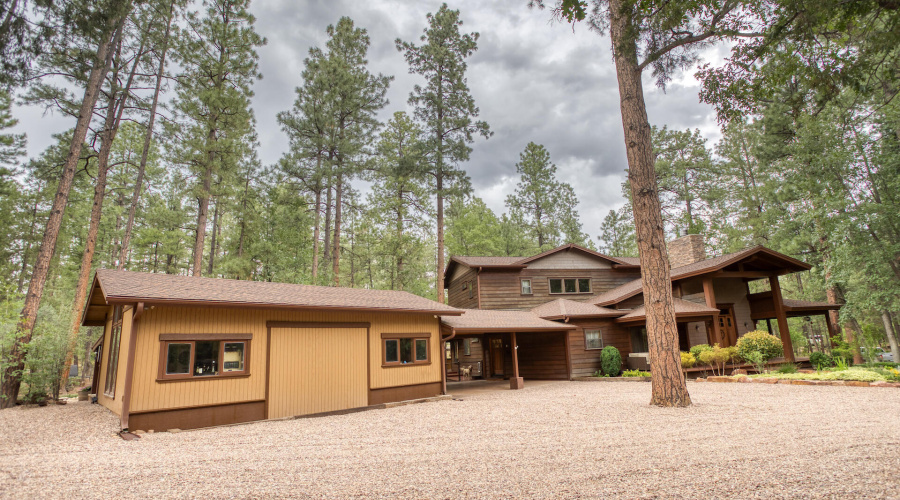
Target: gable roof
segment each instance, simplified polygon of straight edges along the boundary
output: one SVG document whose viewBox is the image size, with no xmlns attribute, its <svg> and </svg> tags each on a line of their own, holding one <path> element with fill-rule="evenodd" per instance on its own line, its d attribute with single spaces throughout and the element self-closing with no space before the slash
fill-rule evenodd
<svg viewBox="0 0 900 500">
<path fill-rule="evenodd" d="M 750 248 L 671 269 L 670 277 L 673 281 L 718 271 L 726 267 L 756 256 L 763 256 L 768 259 L 779 261 L 785 271 L 795 272 L 809 269 L 813 267 L 806 263 L 762 246 L 756 246 Z M 639 278 L 584 301 L 587 303 L 606 306 L 617 303 L 634 296 L 642 292 L 642 283 Z"/>
<path fill-rule="evenodd" d="M 450 285 L 446 280 L 452 273 L 455 267 L 460 264 L 473 268 L 481 267 L 486 268 L 496 268 L 519 269 L 526 268 L 529 263 L 559 252 L 574 250 L 607 260 L 616 265 L 631 267 L 639 265 L 638 259 L 632 258 L 612 257 L 575 244 L 565 244 L 529 257 L 503 256 L 499 257 L 479 256 L 451 256 L 444 272 L 445 280 L 445 288 Z"/>
<path fill-rule="evenodd" d="M 264 307 L 315 310 L 352 310 L 423 313 L 443 315 L 460 315 L 465 311 L 402 291 L 378 290 L 236 280 L 102 269 L 97 271 L 82 323 L 87 326 L 95 326 L 99 314 L 102 323 L 107 305 L 142 302 L 153 304 Z"/>
<path fill-rule="evenodd" d="M 612 317 L 622 316 L 627 311 L 622 311 L 576 301 L 565 299 L 556 299 L 531 309 L 531 312 L 544 319 L 553 320 L 565 320 L 571 318 Z"/>
<path fill-rule="evenodd" d="M 465 309 L 463 316 L 441 317 L 441 323 L 458 332 L 515 332 L 540 331 L 563 331 L 575 329 L 575 326 L 546 320 L 539 317 L 531 311 L 515 311 L 493 310 Z"/>
<path fill-rule="evenodd" d="M 717 314 L 720 312 L 718 309 L 709 307 L 705 305 L 692 302 L 677 298 L 673 298 L 675 313 L 676 317 L 691 316 L 703 316 Z M 618 322 L 625 322 L 640 321 L 646 319 L 646 309 L 645 305 L 641 305 L 616 320 Z"/>
</svg>

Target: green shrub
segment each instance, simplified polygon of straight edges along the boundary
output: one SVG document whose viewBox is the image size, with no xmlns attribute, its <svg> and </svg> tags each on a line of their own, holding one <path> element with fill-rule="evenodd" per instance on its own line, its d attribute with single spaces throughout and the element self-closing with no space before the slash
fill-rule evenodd
<svg viewBox="0 0 900 500">
<path fill-rule="evenodd" d="M 820 371 L 826 368 L 834 366 L 834 359 L 830 355 L 820 352 L 811 352 L 809 359 L 810 363 L 816 368 L 816 370 Z"/>
<path fill-rule="evenodd" d="M 778 373 L 783 374 L 787 374 L 798 373 L 798 368 L 796 364 L 792 363 L 782 363 L 777 370 Z"/>
<path fill-rule="evenodd" d="M 637 370 L 627 370 L 622 373 L 622 377 L 649 377 L 652 375 L 648 372 Z"/>
<path fill-rule="evenodd" d="M 852 364 L 853 354 L 851 348 L 835 347 L 832 350 L 832 357 L 834 360 L 835 364 L 842 362 L 843 364 L 848 366 Z"/>
<path fill-rule="evenodd" d="M 760 353 L 765 361 L 783 355 L 783 345 L 781 340 L 769 333 L 757 330 L 747 333 L 740 338 L 735 346 L 738 356 L 745 360 L 750 361 L 752 356 L 758 359 L 758 357 L 750 354 L 754 352 Z"/>
<path fill-rule="evenodd" d="M 622 366 L 622 358 L 618 348 L 611 346 L 607 346 L 601 350 L 601 368 L 604 374 L 610 376 L 617 376 L 620 374 Z"/>
<path fill-rule="evenodd" d="M 681 360 L 681 365 L 683 369 L 690 368 L 694 366 L 697 361 L 694 355 L 688 352 L 680 352 Z"/>
<path fill-rule="evenodd" d="M 736 350 L 734 347 L 722 348 L 716 343 L 711 349 L 702 351 L 699 358 L 700 362 L 705 365 L 710 366 L 715 374 L 720 375 L 724 375 L 725 365 L 730 362 L 733 361 L 736 356 Z"/>
<path fill-rule="evenodd" d="M 850 369 L 850 362 L 846 358 L 840 357 L 835 357 L 835 371 L 844 371 Z"/>
<path fill-rule="evenodd" d="M 701 352 L 709 351 L 713 349 L 710 345 L 706 344 L 700 344 L 693 346 L 689 349 L 689 353 L 694 356 L 695 359 L 699 361 Z"/>
<path fill-rule="evenodd" d="M 830 371 L 806 374 L 804 373 L 782 374 L 771 374 L 766 376 L 780 379 L 799 380 L 834 380 L 857 381 L 873 382 L 886 380 L 890 377 L 869 369 L 855 367 L 841 371 Z"/>
</svg>

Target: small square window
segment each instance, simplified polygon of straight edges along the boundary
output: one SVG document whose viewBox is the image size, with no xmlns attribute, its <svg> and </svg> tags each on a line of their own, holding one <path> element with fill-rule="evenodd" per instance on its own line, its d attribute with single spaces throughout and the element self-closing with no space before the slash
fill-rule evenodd
<svg viewBox="0 0 900 500">
<path fill-rule="evenodd" d="M 565 279 L 564 281 L 565 293 L 575 293 L 577 292 L 576 285 L 576 279 Z"/>
<path fill-rule="evenodd" d="M 593 329 L 589 330 L 586 329 L 584 332 L 585 336 L 585 349 L 600 349 L 604 348 L 601 331 L 597 329 Z"/>
<path fill-rule="evenodd" d="M 385 341 L 385 362 L 390 363 L 399 361 L 399 340 L 395 339 L 390 339 Z"/>
<path fill-rule="evenodd" d="M 415 339 L 415 361 L 427 361 L 428 357 L 427 340 L 425 339 Z"/>
<path fill-rule="evenodd" d="M 590 278 L 578 278 L 578 293 L 590 293 Z"/>
<path fill-rule="evenodd" d="M 228 342 L 224 344 L 223 369 L 224 372 L 235 372 L 244 370 L 244 350 L 245 344 L 242 342 Z"/>
<path fill-rule="evenodd" d="M 193 371 L 194 376 L 213 376 L 218 374 L 219 368 L 217 365 L 219 356 L 219 341 L 197 341 L 195 344 L 195 351 Z"/>
<path fill-rule="evenodd" d="M 522 279 L 521 282 L 521 294 L 524 295 L 529 295 L 533 294 L 532 287 L 532 280 L 530 279 Z"/>
<path fill-rule="evenodd" d="M 563 293 L 562 279 L 550 279 L 549 281 L 550 289 L 550 293 L 554 294 Z"/>
<path fill-rule="evenodd" d="M 169 343 L 168 347 L 166 367 L 166 374 L 186 374 L 190 373 L 190 363 L 191 343 Z"/>
<path fill-rule="evenodd" d="M 415 335 L 407 337 L 402 337 L 396 334 L 382 334 L 384 354 L 383 365 L 403 365 L 424 364 L 430 362 L 429 351 L 429 339 L 419 335 Z"/>
</svg>

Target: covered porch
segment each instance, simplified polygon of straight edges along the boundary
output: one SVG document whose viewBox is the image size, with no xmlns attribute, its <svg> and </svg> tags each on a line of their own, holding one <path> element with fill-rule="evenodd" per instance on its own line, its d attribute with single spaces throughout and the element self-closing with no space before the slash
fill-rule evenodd
<svg viewBox="0 0 900 500">
<path fill-rule="evenodd" d="M 571 362 L 568 344 L 568 332 L 577 328 L 571 325 L 545 320 L 528 311 L 467 310 L 466 315 L 442 318 L 445 371 L 445 384 L 478 378 L 489 380 L 508 380 L 510 389 L 522 389 L 525 378 L 537 380 L 568 380 L 571 375 Z"/>
<path fill-rule="evenodd" d="M 828 341 L 837 334 L 830 312 L 840 310 L 840 305 L 823 302 L 806 301 L 782 298 L 780 306 L 776 301 L 774 290 L 747 295 L 750 303 L 751 317 L 754 322 L 765 321 L 767 331 L 774 335 L 775 331 L 772 320 L 776 321 L 777 329 L 782 338 L 790 338 L 790 334 L 781 332 L 788 332 L 788 318 L 803 318 L 809 321 L 811 316 L 822 316 L 826 326 Z M 812 338 L 807 340 L 812 342 Z"/>
</svg>

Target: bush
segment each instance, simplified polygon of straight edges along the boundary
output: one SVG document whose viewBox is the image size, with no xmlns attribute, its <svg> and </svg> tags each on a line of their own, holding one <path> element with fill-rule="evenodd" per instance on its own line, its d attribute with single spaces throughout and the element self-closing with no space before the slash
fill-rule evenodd
<svg viewBox="0 0 900 500">
<path fill-rule="evenodd" d="M 725 367 L 726 364 L 734 360 L 736 356 L 736 350 L 734 347 L 722 348 L 716 343 L 711 349 L 702 351 L 699 358 L 700 362 L 712 368 L 714 373 L 718 375 L 724 375 Z"/>
<path fill-rule="evenodd" d="M 697 360 L 694 355 L 688 352 L 681 352 L 681 365 L 683 369 L 690 368 L 696 364 Z"/>
<path fill-rule="evenodd" d="M 810 363 L 814 366 L 818 372 L 826 368 L 834 366 L 834 359 L 830 355 L 820 352 L 811 352 L 809 359 Z"/>
<path fill-rule="evenodd" d="M 713 349 L 710 345 L 706 344 L 701 344 L 693 346 L 689 349 L 689 353 L 694 356 L 695 359 L 699 361 L 700 359 L 700 355 L 702 352 L 709 351 Z"/>
<path fill-rule="evenodd" d="M 610 376 L 617 376 L 620 374 L 622 366 L 622 358 L 618 349 L 612 346 L 607 346 L 601 350 L 601 368 L 604 374 Z"/>
<path fill-rule="evenodd" d="M 777 370 L 778 373 L 783 374 L 787 374 L 798 373 L 798 368 L 796 364 L 792 363 L 782 363 Z"/>
<path fill-rule="evenodd" d="M 622 373 L 622 377 L 651 377 L 650 371 L 648 372 L 637 370 L 627 370 Z"/>
<path fill-rule="evenodd" d="M 769 333 L 757 330 L 747 333 L 739 339 L 735 347 L 738 355 L 743 359 L 752 362 L 751 359 L 759 359 L 760 355 L 764 363 L 773 358 L 783 355 L 783 345 L 781 340 Z M 757 356 L 751 353 L 760 353 Z"/>
</svg>

